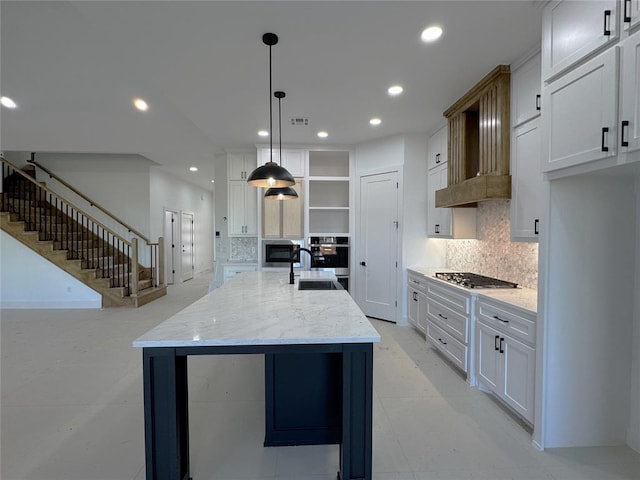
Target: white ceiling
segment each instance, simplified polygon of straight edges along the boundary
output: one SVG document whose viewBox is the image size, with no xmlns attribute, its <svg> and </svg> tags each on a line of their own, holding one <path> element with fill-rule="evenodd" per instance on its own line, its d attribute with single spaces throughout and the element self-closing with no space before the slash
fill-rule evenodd
<svg viewBox="0 0 640 480">
<path fill-rule="evenodd" d="M 214 155 L 228 149 L 248 148 L 264 142 L 255 132 L 269 127 L 268 47 L 262 43 L 262 33 L 273 32 L 281 39 L 273 48 L 273 89 L 287 92 L 283 101 L 283 144 L 353 145 L 404 132 L 429 132 L 443 122 L 442 112 L 497 64 L 511 64 L 540 43 L 541 10 L 539 1 L 254 1 L 99 1 L 1 1 L 1 92 L 18 102 L 17 110 L 1 109 L 2 150 L 120 153 L 139 153 L 160 164 L 166 170 L 210 189 Z M 434 23 L 444 28 L 444 35 L 437 43 L 425 44 L 419 40 L 422 29 Z M 140 96 L 148 101 L 151 110 L 143 114 L 132 108 L 132 98 Z M 310 117 L 309 127 L 296 127 L 286 124 L 290 116 Z M 394 99 L 385 94 L 387 87 L 398 82 L 406 91 Z M 277 138 L 277 101 L 274 101 L 274 142 Z M 374 129 L 367 121 L 377 115 L 383 123 Z M 322 141 L 315 136 L 320 129 L 328 131 L 330 137 Z M 191 164 L 201 168 L 196 176 L 186 170 Z"/>
</svg>

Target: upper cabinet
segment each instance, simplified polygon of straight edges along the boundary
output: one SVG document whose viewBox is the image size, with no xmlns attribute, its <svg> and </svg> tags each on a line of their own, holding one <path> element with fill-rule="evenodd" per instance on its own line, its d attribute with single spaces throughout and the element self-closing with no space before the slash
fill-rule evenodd
<svg viewBox="0 0 640 480">
<path fill-rule="evenodd" d="M 509 160 L 510 108 L 510 66 L 502 65 L 494 69 L 444 113 L 448 121 L 448 188 L 436 191 L 436 207 L 447 207 L 468 205 L 478 201 L 501 198 L 510 198 L 511 190 Z"/>
<path fill-rule="evenodd" d="M 257 167 L 256 153 L 252 152 L 253 153 L 228 153 L 227 156 L 228 180 L 246 180 L 251 172 Z"/>
<path fill-rule="evenodd" d="M 511 73 L 511 94 L 512 114 L 511 118 L 513 127 L 517 126 L 540 115 L 541 107 L 541 56 L 539 52 Z"/>
<path fill-rule="evenodd" d="M 447 125 L 445 125 L 430 137 L 428 143 L 428 170 L 440 165 L 447 163 L 448 145 Z"/>
<path fill-rule="evenodd" d="M 544 81 L 548 81 L 569 69 L 592 53 L 616 41 L 619 37 L 619 19 L 618 0 L 592 1 L 581 1 L 563 0 L 553 2 L 545 7 L 543 15 L 543 48 L 542 77 Z"/>
<path fill-rule="evenodd" d="M 543 117 L 542 128 L 542 171 L 553 172 L 555 177 L 587 172 L 640 160 L 640 29 L 634 29 L 638 24 L 638 1 L 624 2 L 554 2 L 547 5 L 544 12 L 542 61 L 543 79 L 549 80 L 543 85 L 542 104 Z M 600 31 L 605 25 L 610 34 L 604 35 L 601 30 L 599 43 L 595 41 L 596 17 L 600 18 Z M 569 54 L 569 47 L 560 45 L 559 38 L 566 38 L 567 44 L 573 45 L 574 53 Z M 579 23 L 570 14 L 585 16 Z M 620 22 L 625 26 L 620 36 Z M 586 41 L 586 32 L 591 32 Z"/>
<path fill-rule="evenodd" d="M 275 163 L 280 164 L 291 173 L 292 177 L 301 178 L 305 176 L 305 151 L 302 149 L 295 149 L 287 148 L 283 149 L 281 159 L 279 149 L 274 148 L 271 155 L 269 148 L 259 148 L 258 151 L 261 165 L 268 162 L 272 159 Z"/>
<path fill-rule="evenodd" d="M 634 29 L 640 25 L 640 0 L 622 0 L 622 16 L 623 28 L 626 32 Z"/>
<path fill-rule="evenodd" d="M 304 185 L 302 180 L 298 179 L 293 187 L 298 195 L 298 199 L 282 200 L 266 198 L 262 195 L 262 215 L 263 238 L 278 238 L 301 239 L 304 237 L 303 207 L 304 201 Z"/>
</svg>

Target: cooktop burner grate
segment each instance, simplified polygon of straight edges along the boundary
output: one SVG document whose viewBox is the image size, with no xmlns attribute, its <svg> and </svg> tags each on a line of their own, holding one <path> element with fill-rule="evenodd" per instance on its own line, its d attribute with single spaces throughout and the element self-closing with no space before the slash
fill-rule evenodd
<svg viewBox="0 0 640 480">
<path fill-rule="evenodd" d="M 472 273 L 466 272 L 439 272 L 435 274 L 436 278 L 452 283 L 468 288 L 517 288 L 518 284 Z"/>
</svg>

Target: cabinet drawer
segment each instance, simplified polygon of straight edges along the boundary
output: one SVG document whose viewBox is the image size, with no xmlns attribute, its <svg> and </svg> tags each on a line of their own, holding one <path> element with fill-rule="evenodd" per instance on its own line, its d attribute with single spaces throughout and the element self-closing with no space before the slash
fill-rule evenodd
<svg viewBox="0 0 640 480">
<path fill-rule="evenodd" d="M 430 298 L 427 298 L 427 317 L 432 321 L 444 329 L 458 340 L 465 344 L 468 344 L 468 332 L 469 318 L 442 305 Z"/>
<path fill-rule="evenodd" d="M 429 281 L 427 284 L 427 294 L 432 298 L 443 305 L 463 315 L 469 315 L 471 312 L 471 296 L 462 294 L 433 281 Z"/>
<path fill-rule="evenodd" d="M 450 335 L 430 321 L 427 321 L 427 327 L 426 336 L 429 341 L 449 359 L 455 365 L 465 372 L 467 372 L 467 363 L 468 347 L 456 340 Z"/>
<path fill-rule="evenodd" d="M 478 320 L 530 345 L 535 345 L 536 340 L 535 323 L 535 317 L 504 309 L 483 299 L 479 299 L 478 304 Z"/>
<path fill-rule="evenodd" d="M 426 294 L 427 292 L 426 280 L 422 277 L 410 274 L 408 276 L 408 287 L 418 290 Z"/>
</svg>

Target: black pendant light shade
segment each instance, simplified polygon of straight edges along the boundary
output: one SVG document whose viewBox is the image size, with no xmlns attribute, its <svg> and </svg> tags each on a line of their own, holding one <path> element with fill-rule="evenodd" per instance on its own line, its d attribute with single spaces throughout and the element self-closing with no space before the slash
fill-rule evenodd
<svg viewBox="0 0 640 480">
<path fill-rule="evenodd" d="M 264 197 L 267 199 L 282 200 L 297 199 L 298 195 L 294 188 L 290 187 L 280 187 L 282 188 L 273 187 L 266 190 Z M 279 146 L 280 163 L 282 163 L 282 133 L 281 110 L 281 99 L 287 95 L 282 91 L 275 91 L 274 95 L 278 100 L 278 110 L 279 132 Z"/>
<path fill-rule="evenodd" d="M 269 100 L 270 122 L 270 161 L 252 171 L 247 179 L 247 183 L 252 186 L 269 188 L 274 187 L 280 188 L 294 185 L 295 181 L 292 175 L 284 168 L 273 162 L 272 119 L 272 100 L 271 96 L 272 92 L 271 77 L 271 47 L 278 43 L 278 36 L 272 33 L 265 33 L 263 36 L 263 43 L 269 47 Z"/>
</svg>

